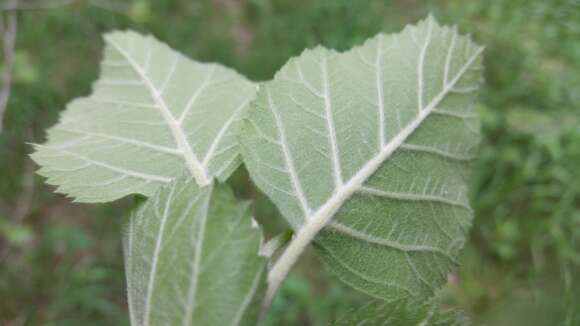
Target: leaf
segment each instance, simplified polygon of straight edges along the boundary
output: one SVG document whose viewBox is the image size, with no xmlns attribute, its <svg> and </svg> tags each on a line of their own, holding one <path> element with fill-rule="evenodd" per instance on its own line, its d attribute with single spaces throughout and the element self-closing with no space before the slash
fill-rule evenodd
<svg viewBox="0 0 580 326">
<path fill-rule="evenodd" d="M 105 36 L 106 46 L 101 68 L 101 77 L 94 85 L 93 93 L 89 97 L 73 100 L 63 113 L 59 123 L 49 130 L 47 143 L 35 146 L 36 150 L 32 157 L 41 167 L 39 173 L 48 178 L 48 183 L 58 186 L 57 191 L 74 197 L 78 202 L 107 202 L 135 193 L 150 196 L 162 184 L 167 183 L 187 167 L 200 185 L 208 184 L 214 175 L 221 180 L 226 179 L 240 163 L 237 135 L 239 131 L 241 115 L 255 94 L 256 86 L 235 72 L 219 65 L 194 62 L 154 38 L 128 31 L 110 33 Z"/>
<path fill-rule="evenodd" d="M 256 325 L 265 282 L 266 259 L 258 255 L 262 239 L 261 233 L 251 218 L 248 203 L 239 204 L 228 187 L 224 185 L 199 188 L 193 180 L 179 178 L 162 188 L 131 216 L 125 228 L 124 242 L 129 304 L 132 325 Z"/>
<path fill-rule="evenodd" d="M 430 18 L 395 35 L 380 35 L 345 53 L 319 48 L 307 51 L 287 63 L 272 81 L 261 86 L 242 130 L 242 154 L 251 176 L 258 187 L 270 197 L 296 231 L 296 237 L 287 250 L 301 251 L 315 237 L 315 244 L 322 257 L 343 281 L 355 288 L 378 298 L 391 299 L 409 296 L 426 297 L 445 282 L 447 274 L 454 266 L 472 219 L 472 211 L 468 204 L 467 184 L 470 162 L 474 157 L 479 139 L 479 120 L 473 104 L 481 79 L 481 48 L 473 44 L 468 37 L 458 35 L 455 29 L 440 26 Z M 276 263 L 269 276 L 271 284 L 284 270 L 298 254 L 290 252 Z"/>
<path fill-rule="evenodd" d="M 435 302 L 421 303 L 410 300 L 400 299 L 389 301 L 373 301 L 348 313 L 333 325 L 338 326 L 364 325 L 365 326 L 432 326 L 466 326 L 471 324 L 467 318 L 461 313 L 455 310 L 440 308 Z"/>
</svg>

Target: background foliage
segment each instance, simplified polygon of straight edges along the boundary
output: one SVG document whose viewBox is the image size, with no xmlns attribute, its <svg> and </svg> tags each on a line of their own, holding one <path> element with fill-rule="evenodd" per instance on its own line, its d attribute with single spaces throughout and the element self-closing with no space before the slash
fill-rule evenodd
<svg viewBox="0 0 580 326">
<path fill-rule="evenodd" d="M 472 32 L 477 42 L 486 45 L 486 84 L 480 109 L 485 138 L 472 187 L 472 202 L 477 215 L 461 267 L 440 295 L 448 306 L 463 308 L 477 325 L 580 325 L 580 316 L 580 218 L 580 66 L 580 2 L 576 0 L 527 0 L 369 1 L 328 0 L 308 1 L 282 0 L 137 0 L 129 1 L 72 1 L 56 8 L 20 11 L 14 66 L 14 83 L 0 140 L 0 325 L 107 325 L 128 324 L 120 239 L 120 224 L 127 215 L 128 199 L 111 205 L 77 205 L 56 194 L 31 172 L 36 168 L 26 156 L 31 150 L 28 142 L 42 142 L 45 129 L 55 123 L 59 112 L 71 98 L 88 94 L 97 70 L 103 44 L 100 34 L 113 29 L 131 28 L 150 33 L 197 60 L 222 62 L 255 80 L 268 79 L 290 57 L 319 43 L 343 50 L 381 31 L 394 32 L 432 11 L 444 23 L 458 23 L 462 32 Z M 311 253 L 307 253 L 285 284 L 273 308 L 270 325 L 324 325 L 365 299 L 343 286 L 325 270 Z M 274 207 L 249 184 L 242 169 L 230 180 L 240 197 L 255 199 L 255 214 L 270 234 L 284 227 Z"/>
</svg>

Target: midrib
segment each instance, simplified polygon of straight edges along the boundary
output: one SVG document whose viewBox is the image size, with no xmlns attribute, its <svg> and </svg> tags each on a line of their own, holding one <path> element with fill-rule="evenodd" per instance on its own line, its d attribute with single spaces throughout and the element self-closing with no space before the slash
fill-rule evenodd
<svg viewBox="0 0 580 326">
<path fill-rule="evenodd" d="M 191 266 L 192 270 L 191 281 L 188 293 L 187 302 L 187 309 L 183 323 L 186 326 L 191 324 L 195 308 L 195 298 L 197 290 L 200 270 L 201 268 L 201 263 L 205 233 L 205 229 L 207 225 L 210 201 L 211 201 L 211 193 L 206 200 L 203 215 L 195 242 L 195 246 L 194 259 Z"/>
<path fill-rule="evenodd" d="M 161 219 L 157 238 L 155 244 L 151 265 L 151 269 L 148 278 L 148 284 L 146 290 L 146 297 L 144 311 L 144 318 L 143 325 L 149 326 L 149 322 L 151 313 L 151 301 L 153 297 L 153 294 L 159 257 L 161 249 L 161 245 L 163 240 L 163 235 L 165 231 L 165 227 L 166 223 L 169 213 L 169 208 L 172 201 L 175 188 L 173 187 L 168 195 L 164 210 L 163 215 Z"/>
<path fill-rule="evenodd" d="M 316 233 L 329 222 L 338 210 L 344 203 L 348 199 L 358 190 L 362 187 L 363 183 L 378 169 L 383 162 L 391 156 L 393 152 L 401 146 L 405 141 L 421 124 L 443 97 L 447 94 L 442 92 L 443 96 L 438 96 L 428 107 L 420 112 L 417 118 L 404 128 L 395 138 L 382 148 L 378 155 L 373 158 L 360 170 L 343 185 L 336 190 L 334 195 L 312 215 L 306 219 L 306 223 L 302 229 L 312 228 L 317 230 Z"/>
<path fill-rule="evenodd" d="M 130 320 L 132 325 L 137 325 L 137 317 L 135 311 L 135 301 L 133 298 L 133 289 L 131 288 L 133 285 L 132 262 L 133 248 L 134 226 L 134 216 L 130 216 L 129 221 L 128 227 L 127 244 L 125 248 L 124 247 L 125 252 L 126 262 L 126 279 L 127 287 L 126 291 L 127 295 L 128 307 Z"/>
<path fill-rule="evenodd" d="M 483 48 L 479 48 L 471 57 L 457 74 L 453 80 L 444 86 L 443 90 L 423 109 L 418 114 L 418 116 L 387 144 L 381 150 L 376 156 L 369 161 L 352 177 L 342 186 L 337 188 L 334 195 L 312 215 L 305 218 L 306 222 L 303 228 L 312 224 L 316 225 L 323 224 L 318 230 L 326 225 L 346 200 L 355 192 L 362 187 L 363 183 L 379 168 L 381 164 L 391 156 L 393 152 L 401 146 L 406 140 L 422 123 L 439 104 L 451 90 L 457 82 L 464 74 L 478 56 L 482 52 Z"/>
<path fill-rule="evenodd" d="M 332 196 L 310 216 L 305 216 L 305 223 L 296 235 L 286 250 L 274 265 L 268 276 L 269 283 L 275 286 L 269 286 L 266 296 L 266 302 L 271 302 L 278 285 L 286 275 L 291 267 L 306 247 L 314 238 L 331 220 L 344 203 L 355 192 L 360 189 L 363 184 L 380 166 L 384 161 L 390 157 L 421 124 L 445 97 L 464 74 L 483 50 L 483 48 L 479 48 L 470 58 L 459 71 L 452 81 L 444 85 L 442 91 L 423 109 L 419 112 L 417 117 L 396 136 L 373 158 L 342 186 L 337 188 Z"/>
<path fill-rule="evenodd" d="M 179 123 L 170 111 L 161 94 L 153 84 L 151 80 L 147 77 L 146 73 L 134 59 L 122 48 L 113 41 L 112 40 L 108 40 L 111 45 L 128 61 L 138 74 L 145 84 L 151 93 L 152 97 L 156 104 L 155 106 L 159 111 L 167 124 L 177 144 L 179 150 L 182 154 L 188 169 L 201 187 L 209 184 L 211 180 L 208 176 L 206 171 L 203 167 L 193 151 Z"/>
</svg>

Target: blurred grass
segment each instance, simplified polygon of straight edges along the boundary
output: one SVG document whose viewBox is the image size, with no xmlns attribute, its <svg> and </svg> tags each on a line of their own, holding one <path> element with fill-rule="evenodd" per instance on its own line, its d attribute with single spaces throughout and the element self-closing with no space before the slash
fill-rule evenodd
<svg viewBox="0 0 580 326">
<path fill-rule="evenodd" d="M 472 201 L 477 216 L 461 268 L 441 294 L 446 304 L 463 308 L 478 325 L 580 325 L 580 290 L 577 281 L 580 270 L 580 37 L 580 2 L 576 0 L 382 1 L 210 0 L 194 1 L 160 0 L 104 1 L 78 1 L 67 7 L 20 12 L 13 90 L 5 120 L 6 129 L 0 136 L 0 325 L 128 325 L 126 308 L 119 226 L 129 207 L 126 201 L 108 205 L 76 205 L 56 194 L 39 177 L 30 182 L 29 142 L 42 142 L 45 129 L 55 123 L 59 113 L 71 98 L 88 94 L 98 71 L 103 32 L 115 29 L 131 28 L 152 34 L 195 59 L 219 62 L 235 68 L 254 80 L 267 80 L 290 57 L 299 54 L 302 49 L 320 44 L 343 50 L 381 31 L 394 32 L 432 11 L 442 22 L 458 24 L 463 32 L 471 32 L 479 43 L 486 45 L 486 85 L 480 105 L 484 138 L 472 188 Z M 268 325 L 323 325 L 365 299 L 339 283 L 309 251 L 286 283 L 275 303 Z M 270 235 L 284 227 L 274 207 L 248 183 L 243 169 L 230 181 L 240 196 L 255 199 L 255 213 Z"/>
</svg>

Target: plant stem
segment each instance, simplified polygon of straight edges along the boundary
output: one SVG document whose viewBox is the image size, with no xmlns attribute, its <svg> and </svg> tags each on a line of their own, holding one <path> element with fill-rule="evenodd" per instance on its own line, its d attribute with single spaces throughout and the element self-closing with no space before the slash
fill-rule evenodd
<svg viewBox="0 0 580 326">
<path fill-rule="evenodd" d="M 264 304 L 265 310 L 269 307 L 278 288 L 282 282 L 286 277 L 290 270 L 306 247 L 311 241 L 314 236 L 318 233 L 319 229 L 305 226 L 299 231 L 294 239 L 290 243 L 286 250 L 282 254 L 273 266 L 268 275 L 268 286 Z"/>
<path fill-rule="evenodd" d="M 296 262 L 299 257 L 305 249 L 312 241 L 319 232 L 323 228 L 329 223 L 341 205 L 343 200 L 353 193 L 349 191 L 338 196 L 324 205 L 305 223 L 273 266 L 268 275 L 268 286 L 263 306 L 263 313 L 269 309 L 275 294 L 280 285 Z"/>
</svg>

